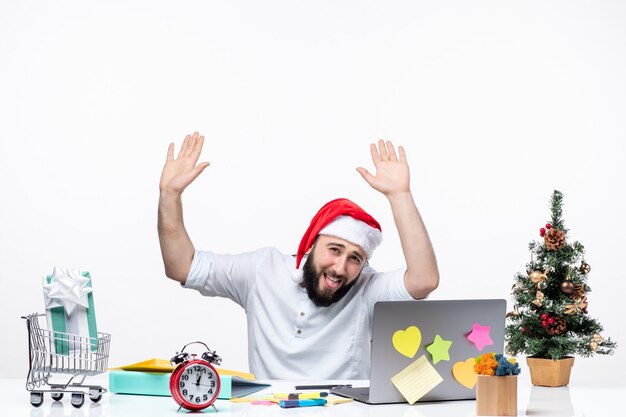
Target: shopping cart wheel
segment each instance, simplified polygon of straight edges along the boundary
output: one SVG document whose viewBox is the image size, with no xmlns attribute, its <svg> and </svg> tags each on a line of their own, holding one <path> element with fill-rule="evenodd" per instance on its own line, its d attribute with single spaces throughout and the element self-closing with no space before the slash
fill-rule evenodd
<svg viewBox="0 0 626 417">
<path fill-rule="evenodd" d="M 89 391 L 89 398 L 94 402 L 98 402 L 101 400 L 102 396 L 102 388 L 90 388 Z"/>
<path fill-rule="evenodd" d="M 58 401 L 62 399 L 64 395 L 63 392 L 52 392 L 51 395 L 52 399 Z"/>
<path fill-rule="evenodd" d="M 72 393 L 71 398 L 71 404 L 76 408 L 81 408 L 84 403 L 84 394 L 82 393 Z"/>
<path fill-rule="evenodd" d="M 33 406 L 38 407 L 42 405 L 44 399 L 43 392 L 39 392 L 35 391 L 30 393 L 30 402 Z"/>
</svg>

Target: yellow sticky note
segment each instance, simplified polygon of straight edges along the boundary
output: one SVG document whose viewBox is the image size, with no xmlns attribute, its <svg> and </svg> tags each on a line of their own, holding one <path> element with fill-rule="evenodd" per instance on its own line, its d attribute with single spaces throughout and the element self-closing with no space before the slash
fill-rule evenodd
<svg viewBox="0 0 626 417">
<path fill-rule="evenodd" d="M 421 355 L 416 361 L 412 363 L 403 370 L 391 378 L 392 382 L 409 403 L 413 404 L 444 380 L 435 369 L 428 361 L 425 355 Z"/>
<path fill-rule="evenodd" d="M 348 403 L 353 401 L 353 399 L 351 398 L 347 398 L 334 395 L 331 394 L 324 398 L 327 400 L 326 406 L 330 406 L 340 404 Z"/>
<path fill-rule="evenodd" d="M 410 358 L 414 357 L 418 350 L 421 342 L 421 331 L 415 326 L 411 326 L 404 330 L 399 330 L 394 333 L 392 337 L 392 343 L 395 349 L 400 353 Z"/>
</svg>

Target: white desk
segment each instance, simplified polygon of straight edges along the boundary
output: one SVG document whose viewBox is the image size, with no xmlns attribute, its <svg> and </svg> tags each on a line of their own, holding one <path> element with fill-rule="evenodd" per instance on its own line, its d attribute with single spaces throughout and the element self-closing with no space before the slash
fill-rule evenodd
<svg viewBox="0 0 626 417">
<path fill-rule="evenodd" d="M 87 397 L 82 408 L 77 409 L 71 406 L 68 395 L 59 402 L 53 401 L 49 394 L 45 394 L 43 406 L 36 408 L 30 405 L 28 392 L 24 387 L 24 379 L 0 379 L 0 415 L 4 417 L 144 417 L 176 416 L 178 407 L 170 397 L 157 397 L 122 395 L 106 393 L 99 403 L 92 403 Z M 616 387 L 584 386 L 576 386 L 556 388 L 532 387 L 525 377 L 518 383 L 518 415 L 539 416 L 583 416 L 587 417 L 623 416 L 626 396 L 626 385 Z M 328 407 L 308 407 L 293 409 L 282 409 L 276 405 L 269 406 L 263 405 L 237 404 L 224 400 L 219 400 L 215 403 L 218 410 L 218 416 L 259 416 L 263 417 L 278 416 L 321 416 L 350 417 L 354 416 L 389 417 L 422 417 L 475 416 L 475 401 L 455 401 L 431 403 L 381 405 L 368 405 L 356 402 Z M 293 391 L 294 382 L 280 381 L 267 381 L 273 385 L 265 390 L 252 395 L 261 396 L 265 393 Z M 96 377 L 87 378 L 86 383 L 108 386 L 106 376 L 101 375 Z M 203 414 L 215 414 L 210 407 Z"/>
</svg>

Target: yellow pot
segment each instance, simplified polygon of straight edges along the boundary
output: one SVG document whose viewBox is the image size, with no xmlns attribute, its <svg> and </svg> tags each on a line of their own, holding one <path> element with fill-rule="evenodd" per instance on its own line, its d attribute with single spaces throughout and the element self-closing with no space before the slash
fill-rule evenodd
<svg viewBox="0 0 626 417">
<path fill-rule="evenodd" d="M 556 387 L 565 386 L 569 384 L 570 376 L 574 361 L 574 357 L 567 357 L 558 360 L 546 359 L 527 357 L 527 363 L 529 367 L 531 375 L 531 380 L 532 384 L 537 386 Z"/>
</svg>

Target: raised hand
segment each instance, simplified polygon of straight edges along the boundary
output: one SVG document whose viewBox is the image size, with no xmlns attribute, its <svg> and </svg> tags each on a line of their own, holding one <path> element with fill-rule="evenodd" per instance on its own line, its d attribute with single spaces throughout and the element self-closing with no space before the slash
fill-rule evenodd
<svg viewBox="0 0 626 417">
<path fill-rule="evenodd" d="M 394 194 L 406 192 L 410 192 L 410 174 L 405 152 L 403 147 L 399 145 L 397 154 L 391 141 L 378 140 L 378 147 L 375 143 L 370 145 L 371 156 L 376 169 L 375 175 L 373 175 L 366 169 L 358 166 L 357 170 L 371 187 L 389 197 Z"/>
<path fill-rule="evenodd" d="M 170 143 L 168 150 L 166 163 L 163 169 L 160 181 L 160 191 L 165 192 L 182 193 L 187 186 L 197 178 L 204 169 L 209 166 L 209 162 L 204 162 L 197 164 L 203 146 L 204 138 L 196 132 L 192 135 L 187 135 L 183 142 L 177 158 L 174 158 L 174 144 Z"/>
</svg>

